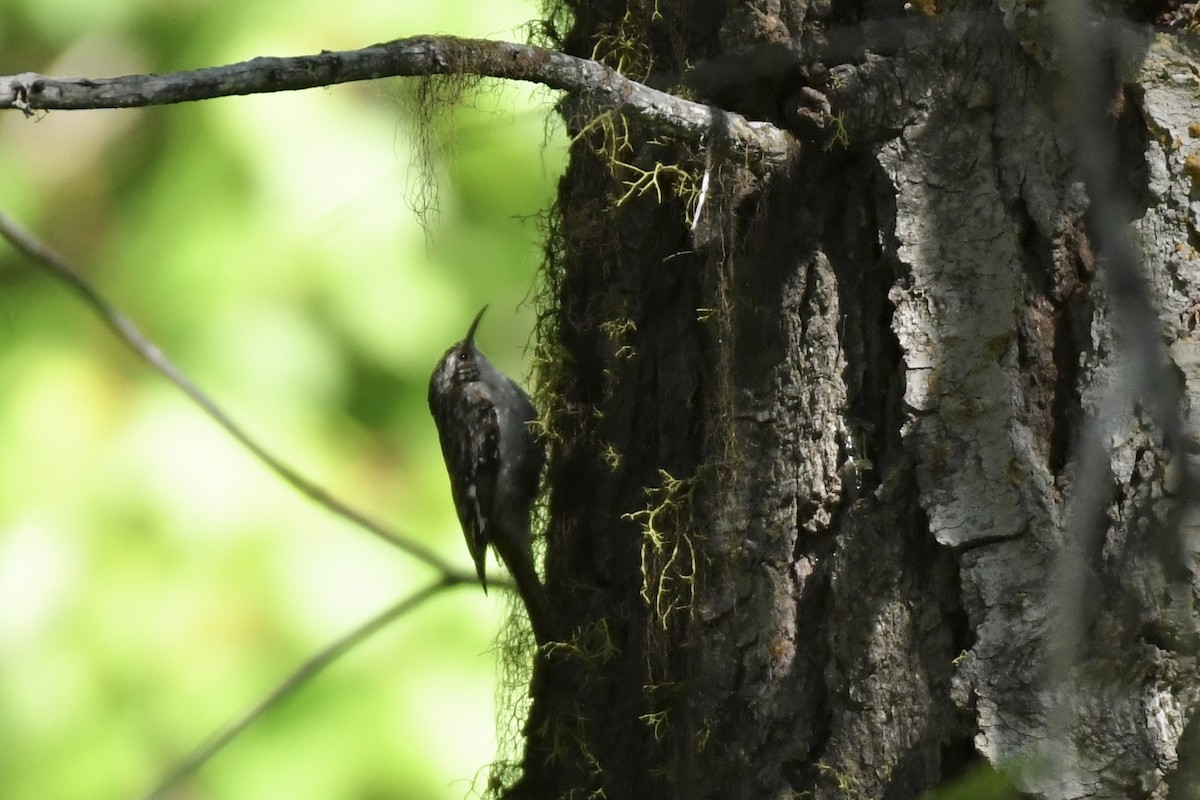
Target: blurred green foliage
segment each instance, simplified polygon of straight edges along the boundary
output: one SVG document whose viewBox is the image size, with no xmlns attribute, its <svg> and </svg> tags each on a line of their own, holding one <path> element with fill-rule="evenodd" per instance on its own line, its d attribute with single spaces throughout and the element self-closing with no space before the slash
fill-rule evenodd
<svg viewBox="0 0 1200 800">
<path fill-rule="evenodd" d="M 486 84 L 434 126 L 446 153 L 436 164 L 438 215 L 423 229 L 408 204 L 418 203 L 405 82 L 390 81 L 133 111 L 57 112 L 34 119 L 0 114 L 0 207 L 65 255 L 221 405 L 273 450 L 348 502 L 469 567 L 424 400 L 429 369 L 484 302 L 493 304 L 479 339 L 499 365 L 519 375 L 533 317 L 528 305 L 540 253 L 536 213 L 548 207 L 565 157 L 561 131 L 545 139 L 551 99 L 526 87 Z M 133 797 L 147 790 L 174 760 L 242 711 L 317 649 L 428 580 L 430 571 L 295 494 L 117 342 L 74 298 L 0 242 L 0 773 L 0 795 L 48 799 Z M 502 603 L 462 588 L 436 598 L 339 662 L 240 738 L 178 795 L 192 798 L 462 798 L 494 752 L 492 642 Z M 252 58 L 350 48 L 422 32 L 518 39 L 514 27 L 538 15 L 534 3 L 467 0 L 427 4 L 253 0 L 215 3 L 59 0 L 8 0 L 0 11 L 0 71 L 98 76 L 192 68 Z"/>
<path fill-rule="evenodd" d="M 1022 796 L 1007 773 L 996 769 L 985 762 L 980 761 L 967 769 L 960 775 L 922 794 L 922 800 L 1018 800 Z"/>
</svg>

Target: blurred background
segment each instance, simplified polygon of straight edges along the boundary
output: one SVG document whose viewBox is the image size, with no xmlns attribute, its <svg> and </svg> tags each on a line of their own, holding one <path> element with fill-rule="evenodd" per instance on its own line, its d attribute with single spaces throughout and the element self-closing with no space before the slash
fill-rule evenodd
<svg viewBox="0 0 1200 800">
<path fill-rule="evenodd" d="M 537 214 L 549 207 L 565 155 L 565 140 L 550 111 L 554 98 L 525 85 L 487 83 L 433 123 L 436 193 L 424 187 L 414 148 L 413 83 L 390 81 L 139 110 L 56 112 L 30 120 L 13 111 L 0 115 L 0 209 L 60 251 L 242 425 L 288 462 L 347 502 L 470 568 L 424 396 L 431 367 L 484 303 L 492 304 L 478 339 L 499 367 L 524 378 L 540 249 Z M 0 241 L 0 796 L 18 798 L 123 798 L 144 794 L 176 759 L 247 708 L 317 650 L 431 579 L 431 571 L 292 491 L 119 343 L 75 298 Z M 444 592 L 340 660 L 232 744 L 175 796 L 191 798 L 464 798 L 495 755 L 493 642 L 505 604 L 473 587 Z M 432 3 L 247 0 L 207 3 L 136 0 L 6 0 L 0 10 L 0 71 L 93 76 L 189 69 L 269 55 L 308 54 L 430 32 L 524 40 L 514 28 L 539 16 L 536 3 L 517 0 L 448 0 Z M 424 227 L 414 210 L 433 198 L 438 208 Z"/>
</svg>

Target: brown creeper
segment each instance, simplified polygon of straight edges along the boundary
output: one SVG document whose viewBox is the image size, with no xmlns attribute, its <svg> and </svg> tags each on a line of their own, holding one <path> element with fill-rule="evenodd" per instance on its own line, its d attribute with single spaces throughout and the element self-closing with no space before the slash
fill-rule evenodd
<svg viewBox="0 0 1200 800">
<path fill-rule="evenodd" d="M 530 399 L 517 383 L 495 369 L 474 343 L 475 330 L 488 306 L 484 306 L 472 321 L 465 338 L 447 349 L 431 375 L 428 398 L 450 479 L 452 498 L 483 588 L 487 589 L 485 566 L 487 544 L 491 544 L 512 575 L 528 611 L 536 639 L 541 644 L 551 639 L 543 590 L 534 567 L 530 535 L 531 515 L 544 459 L 544 443 L 529 424 L 538 416 Z"/>
</svg>

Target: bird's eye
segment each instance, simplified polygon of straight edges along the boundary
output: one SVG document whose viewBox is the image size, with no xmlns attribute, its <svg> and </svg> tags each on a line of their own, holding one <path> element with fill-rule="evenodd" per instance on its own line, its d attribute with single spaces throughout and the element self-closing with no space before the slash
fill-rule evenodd
<svg viewBox="0 0 1200 800">
<path fill-rule="evenodd" d="M 458 355 L 459 361 L 464 362 L 468 360 L 468 353 L 465 351 L 461 351 Z"/>
</svg>

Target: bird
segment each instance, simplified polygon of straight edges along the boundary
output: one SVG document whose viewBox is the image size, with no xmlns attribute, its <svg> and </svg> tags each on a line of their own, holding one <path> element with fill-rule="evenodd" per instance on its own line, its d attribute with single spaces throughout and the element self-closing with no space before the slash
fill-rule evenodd
<svg viewBox="0 0 1200 800">
<path fill-rule="evenodd" d="M 545 442 L 532 425 L 539 415 L 528 394 L 513 380 L 496 369 L 474 342 L 477 329 L 488 306 L 483 306 L 474 318 L 464 338 L 447 349 L 436 365 L 430 378 L 428 402 L 438 433 L 456 511 L 482 587 L 487 592 L 486 555 L 489 544 L 512 575 L 527 610 L 535 637 L 540 644 L 550 640 L 551 632 L 544 590 L 534 565 L 531 540 L 532 513 L 545 460 Z"/>
</svg>

